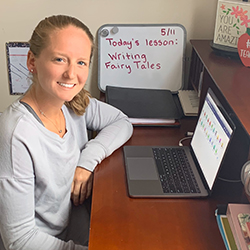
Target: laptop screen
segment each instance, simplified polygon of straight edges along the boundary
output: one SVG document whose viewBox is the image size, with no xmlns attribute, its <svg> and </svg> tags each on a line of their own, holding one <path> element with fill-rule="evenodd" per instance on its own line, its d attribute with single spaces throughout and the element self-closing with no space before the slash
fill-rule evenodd
<svg viewBox="0 0 250 250">
<path fill-rule="evenodd" d="M 231 137 L 233 132 L 233 125 L 228 124 L 229 119 L 227 115 L 221 105 L 218 101 L 213 92 L 209 89 L 205 99 L 204 104 L 199 117 L 191 143 L 192 148 L 197 159 L 201 169 L 210 189 L 211 190 L 222 161 L 223 157 L 224 156 Z"/>
</svg>

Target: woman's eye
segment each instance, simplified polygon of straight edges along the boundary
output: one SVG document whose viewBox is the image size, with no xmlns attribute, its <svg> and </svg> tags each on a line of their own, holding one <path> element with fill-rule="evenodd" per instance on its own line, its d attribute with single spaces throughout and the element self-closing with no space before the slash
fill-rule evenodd
<svg viewBox="0 0 250 250">
<path fill-rule="evenodd" d="M 81 65 L 85 65 L 87 64 L 83 61 L 79 61 L 78 64 Z"/>
<path fill-rule="evenodd" d="M 55 58 L 55 61 L 59 62 L 63 62 L 63 59 L 61 58 Z"/>
</svg>

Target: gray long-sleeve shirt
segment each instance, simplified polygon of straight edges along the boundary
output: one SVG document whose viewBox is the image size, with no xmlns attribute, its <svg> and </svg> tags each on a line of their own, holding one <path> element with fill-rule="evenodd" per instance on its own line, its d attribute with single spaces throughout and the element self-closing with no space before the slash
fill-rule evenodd
<svg viewBox="0 0 250 250">
<path fill-rule="evenodd" d="M 72 241 L 66 242 L 60 240 L 55 237 L 67 226 L 69 214 L 71 208 L 70 197 L 71 185 L 76 165 L 93 171 L 97 164 L 128 140 L 132 133 L 132 126 L 125 115 L 116 109 L 104 103 L 92 98 L 84 116 L 78 116 L 65 106 L 62 107 L 66 122 L 66 133 L 63 138 L 48 130 L 17 100 L 1 115 L 0 122 L 0 230 L 6 249 L 22 249 L 29 250 L 46 249 L 55 250 L 85 249 L 81 246 L 75 245 Z M 88 141 L 87 129 L 100 131 L 94 139 Z"/>
</svg>

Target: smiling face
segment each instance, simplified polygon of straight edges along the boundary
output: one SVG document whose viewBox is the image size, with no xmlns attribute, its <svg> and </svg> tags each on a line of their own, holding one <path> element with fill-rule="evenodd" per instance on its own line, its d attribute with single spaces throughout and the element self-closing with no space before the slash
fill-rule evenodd
<svg viewBox="0 0 250 250">
<path fill-rule="evenodd" d="M 39 96 L 48 101 L 50 100 L 54 102 L 57 101 L 63 103 L 72 100 L 73 98 L 84 86 L 88 77 L 92 44 L 86 33 L 81 29 L 71 25 L 70 25 L 62 29 L 57 29 L 50 34 L 48 46 L 42 50 L 39 56 L 36 58 L 30 50 L 28 56 L 27 65 L 29 69 L 33 69 L 35 83 L 35 87 L 39 90 Z"/>
</svg>

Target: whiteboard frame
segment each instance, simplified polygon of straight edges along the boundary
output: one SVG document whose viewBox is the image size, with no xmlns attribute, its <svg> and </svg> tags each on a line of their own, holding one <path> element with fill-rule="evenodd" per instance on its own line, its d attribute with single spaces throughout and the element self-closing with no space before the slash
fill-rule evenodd
<svg viewBox="0 0 250 250">
<path fill-rule="evenodd" d="M 180 88 L 173 90 L 169 88 L 167 86 L 163 88 L 165 89 L 170 89 L 171 91 L 176 92 L 180 89 L 183 89 L 184 85 L 184 81 L 185 61 L 186 37 L 187 37 L 186 32 L 186 30 L 184 26 L 180 24 L 174 23 L 169 24 L 165 23 L 166 24 L 160 23 L 162 24 L 105 24 L 100 27 L 97 32 L 98 36 L 98 87 L 100 91 L 105 93 L 106 89 L 106 86 L 110 84 L 103 82 L 108 80 L 102 78 L 101 71 L 101 66 L 102 68 L 101 61 L 101 57 L 106 53 L 102 51 L 101 44 L 101 39 L 103 39 L 103 37 L 100 33 L 107 28 L 109 32 L 112 32 L 111 28 L 118 27 L 119 30 L 119 27 L 134 27 L 138 28 L 143 27 L 141 28 L 154 27 L 164 28 L 173 27 L 177 27 L 182 29 L 183 33 L 183 47 L 181 63 L 181 70 L 180 75 L 181 73 L 181 79 Z M 140 86 L 138 87 L 141 88 L 153 88 L 146 84 L 145 86 Z M 127 87 L 129 86 L 119 85 L 121 87 Z M 158 89 L 157 85 L 156 87 L 155 85 L 154 89 Z M 160 90 L 163 87 L 159 87 Z M 137 86 L 134 86 L 135 88 L 139 86 Z M 144 79 L 142 80 L 146 80 L 148 79 Z"/>
</svg>

